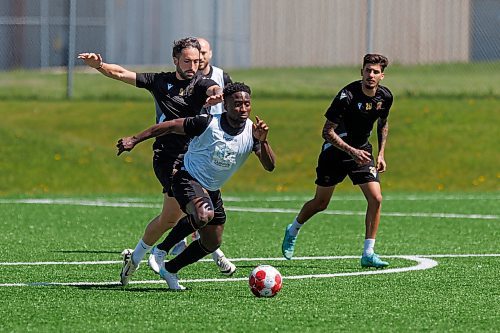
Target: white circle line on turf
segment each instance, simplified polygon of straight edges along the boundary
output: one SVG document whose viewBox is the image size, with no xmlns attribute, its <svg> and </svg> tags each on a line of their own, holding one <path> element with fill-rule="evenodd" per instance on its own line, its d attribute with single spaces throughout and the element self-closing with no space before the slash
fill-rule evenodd
<svg viewBox="0 0 500 333">
<path fill-rule="evenodd" d="M 107 261 L 57 261 L 35 262 L 0 262 L 0 266 L 22 266 L 51 265 L 97 265 L 120 264 L 124 261 L 120 260 L 109 260 Z M 405 258 L 409 257 L 430 258 L 454 258 L 477 257 L 500 257 L 500 254 L 490 253 L 485 254 L 428 254 L 406 255 L 384 255 L 379 257 L 386 258 Z M 352 259 L 360 259 L 360 256 L 349 256 L 314 256 L 294 257 L 292 261 L 307 260 L 329 260 Z M 261 257 L 254 258 L 230 258 L 230 260 L 234 262 L 265 261 L 286 261 L 286 259 L 282 257 L 269 258 Z M 202 259 L 198 262 L 209 262 L 214 261 L 211 259 Z M 142 263 L 147 262 L 144 259 Z"/>
<path fill-rule="evenodd" d="M 161 205 L 157 204 L 139 203 L 133 203 L 129 201 L 123 202 L 115 202 L 102 199 L 96 200 L 81 200 L 69 199 L 20 199 L 4 200 L 0 199 L 0 203 L 7 204 L 47 204 L 70 205 L 86 206 L 105 207 L 117 207 L 140 208 L 156 208 L 161 209 Z M 458 219 L 482 219 L 491 220 L 500 218 L 498 215 L 486 214 L 468 214 L 446 213 L 433 213 L 417 212 L 413 213 L 393 212 L 384 212 L 383 216 L 400 217 L 445 218 Z M 298 210 L 294 209 L 270 208 L 259 208 L 237 207 L 225 206 L 226 211 L 245 212 L 268 213 L 285 213 L 296 214 Z M 326 210 L 325 210 L 320 214 L 331 215 L 363 216 L 367 213 L 363 211 Z"/>
<path fill-rule="evenodd" d="M 360 271 L 356 272 L 336 273 L 320 274 L 283 276 L 283 280 L 322 278 L 328 278 L 348 276 L 370 275 L 381 274 L 399 273 L 403 272 L 430 269 L 438 265 L 437 261 L 431 259 L 414 256 L 393 256 L 417 262 L 417 265 L 408 267 Z M 21 283 L 6 283 L 0 284 L 0 287 L 12 287 L 35 286 L 101 286 L 120 285 L 120 283 L 115 281 L 110 281 L 106 282 L 43 282 Z M 219 278 L 197 279 L 179 279 L 180 283 L 221 282 L 226 282 L 245 281 L 249 279 L 246 276 L 241 278 Z M 164 284 L 164 280 L 146 280 L 144 281 L 132 281 L 128 284 Z M 265 258 L 266 260 L 271 261 L 272 258 Z M 346 258 L 351 258 L 351 256 L 346 256 Z"/>
</svg>

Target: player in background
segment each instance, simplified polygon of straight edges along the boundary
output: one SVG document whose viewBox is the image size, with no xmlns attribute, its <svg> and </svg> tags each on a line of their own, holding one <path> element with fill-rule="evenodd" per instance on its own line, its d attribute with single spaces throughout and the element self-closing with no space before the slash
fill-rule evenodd
<svg viewBox="0 0 500 333">
<path fill-rule="evenodd" d="M 80 53 L 77 58 L 84 60 L 85 64 L 97 70 L 103 75 L 137 87 L 147 89 L 154 97 L 156 109 L 156 123 L 199 114 L 205 105 L 214 105 L 223 101 L 222 90 L 213 80 L 204 77 L 198 73 L 201 47 L 197 39 L 193 37 L 188 37 L 174 42 L 172 52 L 173 62 L 176 68 L 175 72 L 149 73 L 137 73 L 126 69 L 121 66 L 104 62 L 100 54 L 92 53 Z M 145 230 L 144 234 L 133 251 L 124 251 L 122 254 L 124 258 L 124 263 L 121 273 L 121 284 L 126 285 L 145 255 L 167 230 L 171 229 L 183 215 L 177 202 L 171 194 L 170 188 L 173 170 L 182 160 L 183 155 L 186 151 L 189 140 L 185 135 L 169 134 L 156 139 L 153 145 L 153 168 L 156 176 L 163 188 L 164 199 L 161 213 L 150 221 Z"/>
<path fill-rule="evenodd" d="M 326 119 L 322 135 L 325 141 L 318 159 L 316 186 L 316 192 L 313 199 L 305 203 L 294 221 L 286 227 L 282 247 L 283 256 L 288 260 L 292 259 L 298 234 L 301 228 L 311 217 L 327 208 L 335 188 L 348 174 L 354 186 L 358 184 L 367 201 L 367 209 L 365 219 L 365 233 L 364 248 L 361 260 L 361 267 L 385 268 L 389 263 L 381 260 L 374 250 L 375 241 L 380 219 L 382 198 L 379 174 L 386 171 L 386 162 L 384 157 L 386 142 L 388 134 L 388 115 L 393 102 L 393 97 L 389 89 L 378 84 L 384 77 L 384 72 L 389 60 L 384 56 L 376 54 L 365 54 L 361 71 L 362 79 L 351 83 L 342 89 L 336 96 L 325 114 Z M 372 146 L 368 140 L 374 124 L 377 120 L 378 148 L 378 155 L 375 162 L 372 152 Z"/>
<path fill-rule="evenodd" d="M 201 47 L 200 54 L 200 60 L 199 71 L 205 76 L 213 80 L 223 89 L 228 84 L 233 82 L 229 75 L 220 68 L 211 65 L 212 51 L 209 43 L 205 38 L 197 37 Z M 236 267 L 224 254 L 220 248 L 212 253 L 212 258 L 219 268 L 222 273 L 226 275 L 231 275 L 236 271 Z M 150 268 L 157 273 L 159 273 L 160 268 L 164 263 L 167 253 L 156 246 L 151 249 L 151 254 L 148 259 L 148 263 Z M 173 247 L 170 253 L 176 255 L 183 251 L 187 246 L 187 240 L 183 239 Z M 211 106 L 207 111 L 211 114 L 220 114 L 224 111 L 223 103 Z M 199 235 L 196 231 L 192 236 L 192 240 L 199 238 Z"/>
<path fill-rule="evenodd" d="M 156 137 L 171 133 L 185 134 L 193 138 L 184 157 L 183 166 L 173 175 L 172 188 L 175 197 L 182 209 L 187 215 L 180 220 L 167 236 L 166 245 L 173 247 L 177 242 L 195 231 L 199 232 L 200 238 L 190 243 L 185 250 L 162 266 L 159 274 L 167 283 L 169 288 L 175 290 L 185 289 L 178 281 L 177 272 L 184 267 L 197 261 L 216 250 L 221 245 L 226 217 L 220 190 L 222 186 L 244 163 L 253 150 L 266 171 L 273 171 L 275 166 L 275 157 L 267 138 L 269 129 L 266 123 L 256 117 L 255 125 L 249 118 L 251 111 L 251 92 L 249 87 L 241 83 L 233 83 L 224 88 L 224 104 L 226 112 L 218 115 L 202 115 L 169 121 L 155 125 L 136 135 L 120 139 L 117 144 L 118 155 L 125 151 L 130 151 L 140 142 L 152 137 Z"/>
</svg>

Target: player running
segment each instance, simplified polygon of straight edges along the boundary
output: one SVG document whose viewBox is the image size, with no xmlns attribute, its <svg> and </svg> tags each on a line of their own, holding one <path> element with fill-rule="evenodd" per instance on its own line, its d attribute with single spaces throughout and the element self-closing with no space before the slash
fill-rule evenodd
<svg viewBox="0 0 500 333">
<path fill-rule="evenodd" d="M 298 215 L 291 224 L 287 225 L 282 245 L 283 256 L 288 260 L 292 259 L 299 230 L 309 219 L 317 213 L 326 209 L 329 203 L 336 185 L 341 183 L 348 174 L 354 186 L 358 184 L 367 201 L 367 208 L 365 220 L 365 235 L 364 248 L 361 260 L 361 267 L 369 267 L 382 268 L 388 266 L 388 262 L 382 260 L 374 251 L 375 240 L 380 220 L 382 197 L 379 177 L 379 173 L 386 171 L 386 162 L 384 157 L 386 142 L 388 134 L 388 115 L 393 102 L 393 97 L 389 89 L 378 84 L 384 77 L 384 70 L 388 64 L 388 59 L 384 56 L 376 54 L 368 54 L 364 56 L 361 72 L 362 79 L 351 83 L 342 89 L 334 99 L 325 115 L 326 119 L 323 129 L 323 136 L 325 140 L 318 161 L 316 182 L 317 186 L 314 198 L 304 204 Z M 372 153 L 372 146 L 368 140 L 376 120 L 378 123 L 377 127 L 378 141 L 378 155 L 375 163 Z"/>
</svg>

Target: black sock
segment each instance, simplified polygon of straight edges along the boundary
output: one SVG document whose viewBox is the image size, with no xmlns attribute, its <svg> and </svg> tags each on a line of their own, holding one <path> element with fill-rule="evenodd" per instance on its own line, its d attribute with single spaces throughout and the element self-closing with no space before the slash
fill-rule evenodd
<svg viewBox="0 0 500 333">
<path fill-rule="evenodd" d="M 202 246 L 199 240 L 194 240 L 196 241 L 191 242 L 187 248 L 182 252 L 174 258 L 165 263 L 165 268 L 168 272 L 173 273 L 177 273 L 179 270 L 188 265 L 198 261 L 211 252 L 210 252 Z"/>
<path fill-rule="evenodd" d="M 189 221 L 189 216 L 185 216 L 178 221 L 178 222 L 166 237 L 161 243 L 157 245 L 157 248 L 165 251 L 168 253 L 171 249 L 173 247 L 180 241 L 194 232 L 197 229 L 194 229 Z"/>
</svg>

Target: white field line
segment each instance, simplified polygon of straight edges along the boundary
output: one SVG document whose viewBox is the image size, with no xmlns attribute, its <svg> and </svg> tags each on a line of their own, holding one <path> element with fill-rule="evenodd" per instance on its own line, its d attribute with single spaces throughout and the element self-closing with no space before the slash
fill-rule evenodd
<svg viewBox="0 0 500 333">
<path fill-rule="evenodd" d="M 110 260 L 106 261 L 57 261 L 35 262 L 0 262 L 0 266 L 26 266 L 49 265 L 98 265 L 121 264 L 123 260 Z M 500 257 L 500 254 L 489 253 L 491 254 L 429 254 L 407 255 L 383 255 L 382 258 L 405 258 L 409 257 L 430 258 L 456 258 L 479 257 Z M 306 256 L 302 257 L 294 257 L 292 261 L 317 260 L 329 260 L 352 259 L 359 259 L 361 256 Z M 258 257 L 254 258 L 230 258 L 232 262 L 254 262 L 277 261 L 286 261 L 286 259 L 282 257 L 269 258 L 267 257 Z M 202 259 L 198 262 L 212 262 L 212 259 Z M 146 263 L 147 261 L 143 259 L 142 263 Z"/>
<path fill-rule="evenodd" d="M 105 200 L 91 200 L 69 199 L 6 199 L 0 200 L 0 204 L 49 204 L 86 206 L 107 207 L 151 208 L 162 209 L 160 204 L 129 202 L 113 202 Z M 488 220 L 500 218 L 498 215 L 470 214 L 438 213 L 427 213 L 421 212 L 413 213 L 391 212 L 384 212 L 383 216 L 404 217 L 434 218 L 469 219 L 484 219 Z M 268 208 L 250 208 L 225 206 L 226 211 L 245 212 L 268 213 L 277 213 L 296 214 L 298 210 L 294 209 Z M 354 216 L 352 215 L 364 216 L 366 212 L 362 211 L 328 210 L 320 214 L 333 215 L 341 215 Z"/>
<path fill-rule="evenodd" d="M 336 273 L 321 274 L 301 275 L 283 276 L 283 280 L 322 278 L 328 278 L 350 276 L 384 274 L 397 273 L 420 270 L 425 270 L 430 269 L 438 265 L 436 261 L 431 259 L 414 256 L 393 256 L 417 262 L 417 265 L 408 267 L 396 268 L 377 270 L 367 270 L 358 272 Z M 115 281 L 109 281 L 105 282 L 43 282 L 21 283 L 1 283 L 0 287 L 42 286 L 87 286 L 120 285 L 120 283 Z M 221 278 L 199 279 L 181 279 L 180 283 L 221 282 L 248 281 L 247 277 L 241 278 Z M 294 260 L 319 260 L 346 259 L 359 258 L 359 256 L 337 256 L 333 257 L 310 257 L 294 258 Z M 146 280 L 144 281 L 131 281 L 130 284 L 164 284 L 164 280 Z M 283 258 L 237 258 L 232 261 L 246 261 L 262 259 L 266 261 L 283 260 Z"/>
</svg>

